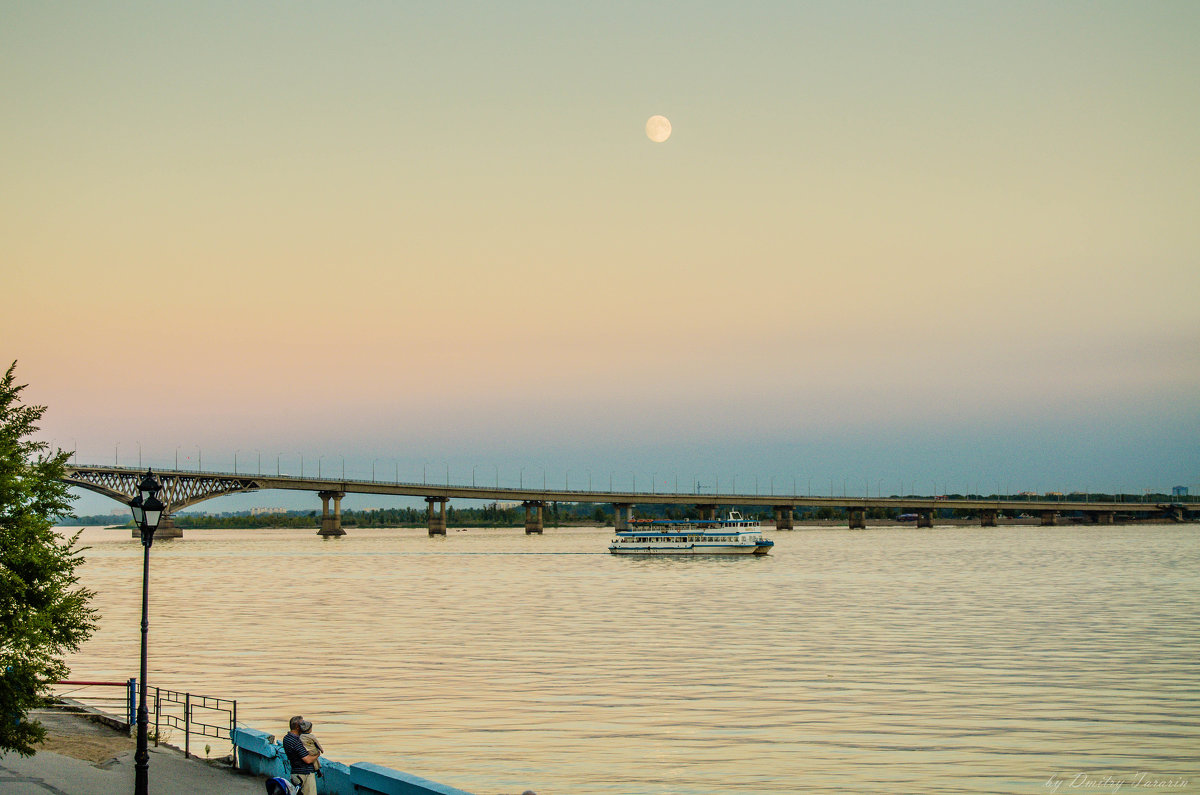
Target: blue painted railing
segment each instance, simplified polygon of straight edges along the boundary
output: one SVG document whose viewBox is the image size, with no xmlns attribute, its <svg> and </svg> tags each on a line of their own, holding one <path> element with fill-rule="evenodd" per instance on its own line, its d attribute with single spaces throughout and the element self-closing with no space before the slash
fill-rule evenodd
<svg viewBox="0 0 1200 795">
<path fill-rule="evenodd" d="M 318 782 L 318 795 L 471 795 L 462 790 L 378 765 L 363 762 L 347 765 L 322 757 Z M 233 742 L 238 750 L 238 768 L 245 772 L 266 777 L 280 776 L 289 777 L 291 772 L 281 741 L 277 742 L 274 736 L 254 729 L 238 727 L 233 731 Z"/>
</svg>

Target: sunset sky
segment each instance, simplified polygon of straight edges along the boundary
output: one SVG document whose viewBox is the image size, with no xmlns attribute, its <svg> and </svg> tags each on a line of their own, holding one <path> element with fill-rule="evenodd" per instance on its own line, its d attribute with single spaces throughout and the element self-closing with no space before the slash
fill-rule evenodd
<svg viewBox="0 0 1200 795">
<path fill-rule="evenodd" d="M 160 465 L 257 466 L 330 471 L 420 479 L 422 467 L 460 481 L 540 482 L 649 487 L 738 478 L 738 488 L 836 492 L 1022 491 L 1200 488 L 1200 3 L 1191 2 L 637 3 L 113 3 L 0 2 L 0 355 L 17 366 L 29 400 L 47 405 L 44 436 L 89 462 Z M 207 511 L 316 497 L 262 495 L 202 504 Z M 665 144 L 647 140 L 645 122 L 660 113 L 674 126 Z M 89 495 L 80 511 L 116 507 Z M 388 503 L 347 497 L 346 508 Z"/>
</svg>

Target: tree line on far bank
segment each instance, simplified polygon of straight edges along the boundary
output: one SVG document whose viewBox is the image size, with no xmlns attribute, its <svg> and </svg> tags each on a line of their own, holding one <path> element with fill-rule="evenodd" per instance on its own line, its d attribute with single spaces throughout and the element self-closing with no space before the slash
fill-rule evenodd
<svg viewBox="0 0 1200 795">
<path fill-rule="evenodd" d="M 294 510 L 285 512 L 265 513 L 238 512 L 217 514 L 199 513 L 181 513 L 173 516 L 176 526 L 182 529 L 226 529 L 319 528 L 322 516 L 318 510 Z M 447 508 L 447 521 L 453 527 L 520 527 L 524 525 L 525 512 L 523 506 L 498 504 L 462 508 L 449 504 Z M 611 526 L 614 518 L 610 505 L 593 503 L 551 503 L 543 508 L 543 521 L 546 526 Z M 425 508 L 398 507 L 342 512 L 342 527 L 426 527 L 427 519 Z M 634 517 L 644 519 L 699 519 L 700 513 L 694 506 L 646 505 L 635 507 Z M 62 526 L 133 526 L 132 520 L 111 514 L 65 517 L 57 523 Z M 795 521 L 823 521 L 848 519 L 847 509 L 832 507 L 797 507 L 794 512 Z M 774 520 L 773 509 L 762 506 L 734 506 L 744 517 L 767 522 Z M 980 511 L 965 509 L 937 509 L 935 519 L 977 519 Z M 888 508 L 869 508 L 865 514 L 869 520 L 900 520 L 901 510 Z M 1026 514 L 1019 510 L 1003 510 L 999 517 L 1009 519 L 1026 518 Z"/>
</svg>

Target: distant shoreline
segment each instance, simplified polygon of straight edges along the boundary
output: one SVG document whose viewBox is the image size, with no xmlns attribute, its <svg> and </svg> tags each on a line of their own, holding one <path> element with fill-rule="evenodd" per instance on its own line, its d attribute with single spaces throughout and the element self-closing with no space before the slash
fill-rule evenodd
<svg viewBox="0 0 1200 795">
<path fill-rule="evenodd" d="M 238 525 L 206 523 L 200 518 L 192 520 L 185 517 L 185 521 L 176 521 L 179 530 L 317 530 L 320 526 L 251 524 Z M 809 528 L 848 528 L 848 518 L 795 521 L 793 531 Z M 406 523 L 390 525 L 353 525 L 344 523 L 343 528 L 347 530 L 423 530 L 428 526 L 423 523 Z M 1146 517 L 1114 521 L 1113 525 L 1178 524 L 1197 524 L 1200 520 L 1189 518 L 1180 523 L 1164 517 Z M 457 523 L 448 525 L 449 531 L 482 530 L 523 530 L 524 524 L 507 525 Z M 561 522 L 556 525 L 548 523 L 544 526 L 546 531 L 557 529 L 613 530 L 612 525 L 583 522 Z M 888 519 L 866 519 L 866 528 L 902 528 L 919 529 L 914 521 L 903 521 Z M 1040 517 L 1021 518 L 997 518 L 996 527 L 1043 527 Z M 981 527 L 979 518 L 950 518 L 934 520 L 933 527 Z M 1058 516 L 1054 526 L 1102 527 L 1111 525 L 1098 525 L 1082 517 Z M 85 525 L 57 525 L 62 530 L 93 528 L 108 530 L 134 530 L 132 523 L 116 525 L 89 524 Z M 763 520 L 759 525 L 768 531 L 789 532 L 775 529 L 773 521 Z"/>
</svg>

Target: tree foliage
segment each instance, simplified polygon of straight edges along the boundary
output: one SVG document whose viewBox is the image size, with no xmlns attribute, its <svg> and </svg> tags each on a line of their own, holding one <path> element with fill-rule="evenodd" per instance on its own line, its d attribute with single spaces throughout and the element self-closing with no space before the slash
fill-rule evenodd
<svg viewBox="0 0 1200 795">
<path fill-rule="evenodd" d="M 30 755 L 46 735 L 43 726 L 27 717 L 30 710 L 43 705 L 49 686 L 69 673 L 64 657 L 89 637 L 95 628 L 96 613 L 89 605 L 93 593 L 79 585 L 76 570 L 83 560 L 77 534 L 67 539 L 54 533 L 55 520 L 70 513 L 70 493 L 61 479 L 69 452 L 51 451 L 46 443 L 31 439 L 46 407 L 23 405 L 20 397 L 25 385 L 15 385 L 15 361 L 0 382 L 0 750 Z"/>
</svg>

